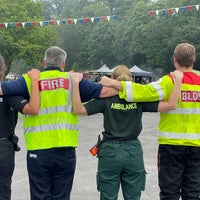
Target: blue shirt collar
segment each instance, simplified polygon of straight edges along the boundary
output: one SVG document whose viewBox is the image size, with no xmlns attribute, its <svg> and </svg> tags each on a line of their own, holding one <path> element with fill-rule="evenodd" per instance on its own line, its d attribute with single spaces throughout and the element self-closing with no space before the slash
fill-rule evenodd
<svg viewBox="0 0 200 200">
<path fill-rule="evenodd" d="M 61 67 L 46 67 L 46 69 L 45 67 L 43 71 L 55 70 L 62 71 L 60 68 Z"/>
</svg>

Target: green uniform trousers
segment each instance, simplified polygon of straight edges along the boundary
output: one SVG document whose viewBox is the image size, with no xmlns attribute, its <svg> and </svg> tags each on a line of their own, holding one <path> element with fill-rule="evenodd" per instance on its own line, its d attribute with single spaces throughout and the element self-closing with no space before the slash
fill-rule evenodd
<svg viewBox="0 0 200 200">
<path fill-rule="evenodd" d="M 102 143 L 98 155 L 98 160 L 97 183 L 97 188 L 100 193 L 100 200 L 118 200 L 118 195 L 120 184 L 122 189 L 124 200 L 139 200 L 141 196 L 141 191 L 145 189 L 146 172 L 145 171 L 143 157 L 143 153 L 140 141 L 137 139 L 133 139 L 135 140 L 123 141 L 109 140 Z"/>
</svg>

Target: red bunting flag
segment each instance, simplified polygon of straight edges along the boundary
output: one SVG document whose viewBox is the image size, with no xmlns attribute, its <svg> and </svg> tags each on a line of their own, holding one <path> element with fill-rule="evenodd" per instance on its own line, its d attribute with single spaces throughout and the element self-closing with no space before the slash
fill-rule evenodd
<svg viewBox="0 0 200 200">
<path fill-rule="evenodd" d="M 187 7 L 189 8 L 188 9 L 191 11 L 193 10 L 193 6 L 191 5 Z"/>
<path fill-rule="evenodd" d="M 169 9 L 168 10 L 169 14 L 172 14 L 173 13 L 173 9 L 171 8 Z"/>
<path fill-rule="evenodd" d="M 102 16 L 102 21 L 106 22 L 104 21 L 106 21 L 106 16 Z"/>
<path fill-rule="evenodd" d="M 35 20 L 33 23 L 34 28 L 35 27 L 37 26 L 37 22 Z"/>
<path fill-rule="evenodd" d="M 53 26 L 55 25 L 55 21 L 53 20 L 49 23 Z"/>
<path fill-rule="evenodd" d="M 153 13 L 153 11 L 149 11 L 149 15 L 152 16 L 153 16 L 154 11 Z"/>
<path fill-rule="evenodd" d="M 0 22 L 0 29 L 6 27 L 4 28 L 11 27 L 9 28 L 20 27 L 29 27 L 33 26 L 35 27 L 39 24 L 41 26 L 46 25 L 44 26 L 52 25 L 52 26 L 56 25 L 60 25 L 60 23 L 64 25 L 64 24 L 69 23 L 67 24 L 72 24 L 74 20 L 75 25 L 77 23 L 77 19 L 69 19 L 67 20 L 60 20 L 42 21 L 24 22 L 12 22 L 4 23 Z M 91 19 L 92 23 L 94 22 L 99 22 L 101 19 L 104 23 L 106 21 L 110 21 L 110 18 L 111 17 L 112 17 L 111 19 L 116 20 L 117 18 L 117 16 L 115 14 L 114 16 L 105 16 L 93 18 L 83 18 L 79 19 L 79 22 L 82 24 L 85 20 L 85 23 L 89 23 Z"/>
<path fill-rule="evenodd" d="M 68 19 L 68 24 L 72 24 L 72 20 L 70 19 Z"/>
<path fill-rule="evenodd" d="M 21 23 L 20 25 L 20 22 L 16 22 L 16 27 L 20 27 Z"/>
<path fill-rule="evenodd" d="M 192 12 L 194 9 L 192 8 L 196 7 L 197 12 L 199 9 L 199 7 L 200 5 L 191 5 L 187 6 L 184 6 L 180 8 L 174 8 L 163 9 L 157 10 L 155 12 L 157 16 L 160 11 L 162 11 L 163 15 L 165 15 L 167 10 L 170 15 L 174 14 L 173 13 L 173 10 L 175 9 L 175 12 L 178 13 L 179 11 L 179 10 L 183 12 L 186 12 L 187 10 L 187 9 Z M 154 14 L 154 10 L 153 12 L 152 10 L 148 12 L 150 16 L 153 16 Z"/>
<path fill-rule="evenodd" d="M 89 18 L 85 18 L 85 22 L 88 23 L 89 22 Z"/>
</svg>

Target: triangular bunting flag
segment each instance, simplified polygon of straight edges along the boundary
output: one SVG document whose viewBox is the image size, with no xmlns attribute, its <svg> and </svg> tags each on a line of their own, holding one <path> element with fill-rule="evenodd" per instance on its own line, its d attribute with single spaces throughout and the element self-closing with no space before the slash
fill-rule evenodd
<svg viewBox="0 0 200 200">
<path fill-rule="evenodd" d="M 149 15 L 152 16 L 153 16 L 154 11 L 153 13 L 153 11 L 149 11 Z"/>
<path fill-rule="evenodd" d="M 89 18 L 85 18 L 85 22 L 88 23 L 89 22 Z"/>
<path fill-rule="evenodd" d="M 94 17 L 91 18 L 92 24 L 94 21 Z"/>
<path fill-rule="evenodd" d="M 193 6 L 191 5 L 187 7 L 189 8 L 188 9 L 191 11 L 193 10 Z"/>
<path fill-rule="evenodd" d="M 102 16 L 102 21 L 106 22 L 104 21 L 106 21 L 106 16 Z"/>
<path fill-rule="evenodd" d="M 157 10 L 155 11 L 157 16 L 159 15 L 159 10 Z"/>
<path fill-rule="evenodd" d="M 194 7 L 196 7 L 197 12 L 199 9 L 199 5 L 190 5 L 188 6 L 184 6 L 180 8 L 169 8 L 168 9 L 156 10 L 155 12 L 157 16 L 161 10 L 162 12 L 163 16 L 164 15 L 168 14 L 167 13 L 171 15 L 174 14 L 175 14 L 174 11 L 174 9 L 176 13 L 179 13 L 179 10 L 181 9 L 182 12 L 186 12 L 187 10 L 187 9 L 192 12 Z M 154 12 L 154 10 L 153 12 L 152 10 L 148 12 L 150 16 L 153 16 Z"/>
<path fill-rule="evenodd" d="M 37 26 L 37 22 L 35 20 L 33 23 L 34 28 L 35 27 Z"/>
<path fill-rule="evenodd" d="M 59 26 L 60 24 L 60 20 L 58 20 L 56 21 Z"/>
<path fill-rule="evenodd" d="M 179 8 L 175 8 L 177 14 L 179 12 Z"/>
<path fill-rule="evenodd" d="M 20 27 L 21 25 L 21 23 L 20 22 L 16 22 L 16 27 Z"/>
<path fill-rule="evenodd" d="M 0 28 L 7 27 L 5 28 L 11 27 L 9 28 L 20 27 L 36 27 L 40 25 L 41 27 L 43 26 L 47 26 L 52 25 L 52 26 L 56 25 L 60 25 L 61 24 L 65 25 L 66 23 L 71 24 L 74 22 L 76 24 L 77 24 L 77 20 L 82 24 L 88 24 L 90 21 L 90 19 L 93 24 L 95 21 L 98 22 L 101 20 L 104 22 L 112 20 L 111 19 L 111 17 L 112 17 L 113 20 L 116 20 L 118 16 L 114 15 L 113 16 L 106 16 L 96 17 L 88 18 L 90 17 L 84 18 L 74 19 L 62 20 L 58 20 L 42 21 L 24 22 L 12 22 L 4 23 L 0 22 Z"/>
<path fill-rule="evenodd" d="M 70 19 L 68 19 L 68 24 L 72 24 L 72 20 Z"/>
<path fill-rule="evenodd" d="M 113 18 L 113 20 L 117 20 L 117 15 L 114 15 Z"/>
</svg>

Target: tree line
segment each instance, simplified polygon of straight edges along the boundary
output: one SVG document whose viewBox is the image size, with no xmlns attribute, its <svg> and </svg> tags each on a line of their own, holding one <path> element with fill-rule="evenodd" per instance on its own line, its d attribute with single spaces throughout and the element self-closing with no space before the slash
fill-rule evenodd
<svg viewBox="0 0 200 200">
<path fill-rule="evenodd" d="M 0 50 L 4 57 L 7 63 L 8 69 L 12 66 L 11 71 L 15 71 L 22 73 L 35 66 L 40 67 L 45 49 L 52 45 L 57 45 L 66 50 L 68 55 L 67 62 L 67 69 L 72 69 L 76 71 L 80 71 L 96 69 L 100 67 L 104 64 L 112 68 L 119 64 L 125 64 L 130 67 L 136 65 L 145 70 L 150 70 L 156 73 L 163 74 L 169 72 L 174 69 L 173 62 L 173 51 L 177 44 L 183 42 L 187 42 L 193 44 L 196 48 L 197 54 L 197 58 L 194 69 L 200 69 L 200 33 L 199 19 L 200 17 L 200 11 L 194 7 L 191 12 L 188 8 L 184 13 L 180 9 L 178 14 L 173 8 L 173 13 L 169 13 L 150 16 L 148 11 L 181 7 L 199 4 L 198 0 L 194 0 L 190 1 L 186 0 L 179 1 L 169 0 L 158 0 L 156 3 L 148 0 L 77 0 L 44 0 L 39 1 L 21 0 L 16 1 L 8 0 L 0 0 L 1 11 L 0 14 L 1 21 L 45 20 L 72 19 L 86 18 L 117 15 L 117 20 L 104 21 L 72 24 L 67 24 L 63 26 L 33 27 L 28 29 L 18 28 L 14 28 L 0 29 Z"/>
</svg>

